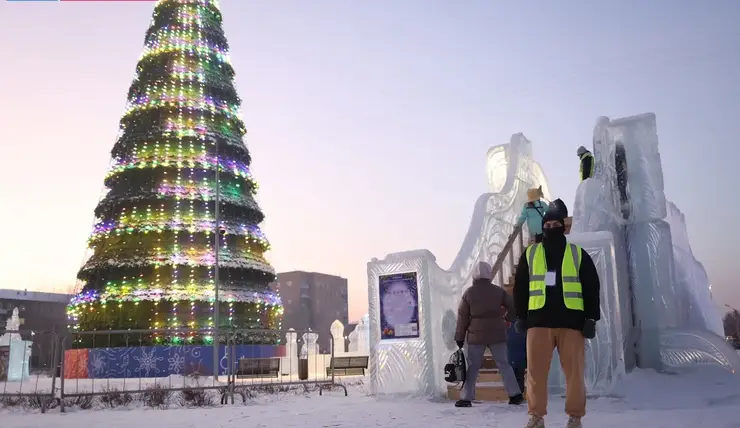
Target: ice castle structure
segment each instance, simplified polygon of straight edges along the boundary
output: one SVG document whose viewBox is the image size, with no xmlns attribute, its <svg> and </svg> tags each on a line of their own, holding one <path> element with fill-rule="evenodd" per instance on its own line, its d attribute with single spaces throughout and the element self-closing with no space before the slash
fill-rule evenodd
<svg viewBox="0 0 740 428">
<path fill-rule="evenodd" d="M 580 183 L 572 210 L 573 222 L 569 240 L 583 247 L 594 259 L 601 281 L 602 320 L 597 325 L 597 337 L 587 342 L 586 382 L 591 394 L 609 393 L 626 372 L 637 367 L 676 371 L 698 365 L 718 365 L 733 373 L 740 368 L 740 356 L 723 340 L 720 314 L 711 299 L 706 273 L 691 251 L 683 215 L 665 196 L 655 117 L 652 113 L 616 120 L 600 118 L 594 130 L 593 151 L 596 160 L 595 177 Z M 464 290 L 471 284 L 472 267 L 479 261 L 495 262 L 509 239 L 529 188 L 542 186 L 544 198 L 551 199 L 546 176 L 533 156 L 531 143 L 521 134 L 514 134 L 509 143 L 493 147 L 487 153 L 489 192 L 481 195 L 475 205 L 471 222 L 460 251 L 449 269 L 443 269 L 429 250 L 415 250 L 389 254 L 383 260 L 373 259 L 368 264 L 368 283 L 370 338 L 370 389 L 374 394 L 445 395 L 447 391 L 443 368 L 456 346 L 453 339 L 457 306 Z M 403 276 L 407 280 L 411 272 L 415 278 L 409 292 L 415 299 L 416 313 L 412 320 L 415 327 L 399 338 L 389 336 L 385 322 L 387 281 Z M 550 377 L 551 390 L 559 390 L 565 386 L 558 362 L 553 361 Z M 513 263 L 502 263 L 502 279 L 513 275 Z M 574 180 L 578 164 L 574 154 Z"/>
</svg>

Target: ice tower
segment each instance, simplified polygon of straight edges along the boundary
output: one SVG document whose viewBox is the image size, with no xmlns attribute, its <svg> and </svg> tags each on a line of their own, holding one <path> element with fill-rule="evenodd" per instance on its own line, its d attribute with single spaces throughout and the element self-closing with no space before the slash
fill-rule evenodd
<svg viewBox="0 0 740 428">
<path fill-rule="evenodd" d="M 667 201 L 665 194 L 655 114 L 649 113 L 615 120 L 600 117 L 594 131 L 595 178 L 582 182 L 577 192 L 572 230 L 576 232 L 610 231 L 614 236 L 616 265 L 619 276 L 619 289 L 623 291 L 619 304 L 623 314 L 625 353 L 628 367 L 634 365 L 660 370 L 673 369 L 696 364 L 716 364 L 734 372 L 740 365 L 738 355 L 720 336 L 722 332 L 720 315 L 710 296 L 708 279 L 702 266 L 693 256 L 688 239 L 684 217 L 675 205 Z"/>
</svg>

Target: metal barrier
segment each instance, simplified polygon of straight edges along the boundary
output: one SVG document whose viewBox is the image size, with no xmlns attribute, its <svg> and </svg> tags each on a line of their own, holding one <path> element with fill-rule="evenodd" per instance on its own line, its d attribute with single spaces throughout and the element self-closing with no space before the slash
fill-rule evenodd
<svg viewBox="0 0 740 428">
<path fill-rule="evenodd" d="M 10 330 L 0 329 L 0 397 L 6 404 L 12 402 L 17 404 L 23 401 L 32 407 L 39 408 L 43 414 L 48 408 L 57 406 L 60 402 L 56 394 L 58 389 L 57 378 L 60 374 L 60 361 L 61 357 L 60 336 L 55 332 L 28 330 L 30 329 Z"/>
<path fill-rule="evenodd" d="M 239 394 L 245 402 L 251 390 L 279 391 L 284 388 L 301 384 L 308 393 L 310 385 L 318 386 L 320 396 L 327 389 L 342 388 L 346 397 L 348 391 L 344 385 L 336 383 L 334 366 L 335 358 L 333 345 L 329 354 L 319 353 L 318 333 L 308 330 L 303 331 L 287 330 L 249 330 L 233 330 L 231 346 L 232 354 L 230 371 L 233 373 L 232 394 Z M 253 348 L 254 354 L 239 352 L 252 342 L 274 341 L 279 337 L 283 348 L 280 356 L 268 355 L 269 351 L 259 347 Z M 328 333 L 330 343 L 335 343 L 332 333 Z"/>
<path fill-rule="evenodd" d="M 223 403 L 228 390 L 230 373 L 213 375 L 212 357 L 215 349 L 225 353 L 229 346 L 230 336 L 227 331 L 177 329 L 173 330 L 123 330 L 74 332 L 64 338 L 64 353 L 60 381 L 61 411 L 65 410 L 65 399 L 73 397 L 98 396 L 105 405 L 128 404 L 132 399 L 133 394 L 141 395 L 155 406 L 166 406 L 174 391 L 195 391 L 216 390 L 221 393 Z"/>
<path fill-rule="evenodd" d="M 64 412 L 67 398 L 97 396 L 100 402 L 111 407 L 128 404 L 135 393 L 152 407 L 166 407 L 174 392 L 180 391 L 184 400 L 197 400 L 199 396 L 196 392 L 214 390 L 219 392 L 221 404 L 234 403 L 235 394 L 241 396 L 244 402 L 256 392 L 281 392 L 298 385 L 309 391 L 309 385 L 318 386 L 320 396 L 325 389 L 342 388 L 347 396 L 347 388 L 335 382 L 334 354 L 320 354 L 316 343 L 317 333 L 309 331 L 247 329 L 196 330 L 178 329 L 174 330 L 135 330 L 74 332 L 63 338 L 59 390 L 60 410 Z M 214 352 L 218 352 L 217 367 L 214 367 Z"/>
<path fill-rule="evenodd" d="M 314 386 L 322 396 L 324 391 L 339 388 L 347 395 L 347 388 L 336 381 L 336 377 L 363 374 L 367 366 L 367 357 L 335 356 L 333 346 L 329 353 L 319 353 L 318 334 L 312 331 L 244 329 L 200 330 L 177 329 L 173 330 L 144 330 L 88 331 L 65 334 L 27 330 L 11 331 L 0 330 L 0 397 L 6 405 L 24 404 L 45 412 L 49 409 L 59 407 L 61 412 L 73 404 L 87 409 L 95 402 L 105 407 L 128 405 L 136 396 L 151 407 L 167 407 L 177 391 L 182 405 L 202 406 L 220 397 L 221 404 L 234 403 L 237 395 L 245 402 L 255 394 L 285 392 L 297 387 L 308 393 Z M 330 332 L 329 343 L 335 343 Z"/>
</svg>

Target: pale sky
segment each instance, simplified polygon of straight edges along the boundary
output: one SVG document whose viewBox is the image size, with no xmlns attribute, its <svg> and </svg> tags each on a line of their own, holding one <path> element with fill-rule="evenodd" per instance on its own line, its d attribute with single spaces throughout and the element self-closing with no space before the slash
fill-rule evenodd
<svg viewBox="0 0 740 428">
<path fill-rule="evenodd" d="M 486 191 L 485 152 L 490 146 L 507 142 L 511 134 L 522 131 L 533 142 L 535 155 L 549 178 L 552 192 L 571 206 L 578 181 L 576 147 L 590 144 L 597 116 L 619 117 L 651 111 L 657 114 L 667 196 L 686 214 L 694 253 L 707 269 L 717 303 L 740 307 L 735 248 L 740 234 L 733 218 L 739 209 L 735 172 L 740 158 L 737 124 L 740 113 L 740 2 L 733 0 L 526 1 L 350 0 L 222 0 L 225 30 L 230 45 L 255 174 L 261 186 L 258 199 L 268 219 L 262 224 L 274 248 L 267 256 L 278 271 L 305 270 L 341 275 L 349 279 L 350 320 L 367 311 L 367 261 L 393 252 L 427 247 L 447 269 L 461 247 L 477 196 Z M 80 265 L 128 91 L 150 19 L 153 2 L 102 2 L 0 3 L 0 145 L 2 164 L 0 171 L 0 288 L 59 289 L 73 285 Z"/>
</svg>

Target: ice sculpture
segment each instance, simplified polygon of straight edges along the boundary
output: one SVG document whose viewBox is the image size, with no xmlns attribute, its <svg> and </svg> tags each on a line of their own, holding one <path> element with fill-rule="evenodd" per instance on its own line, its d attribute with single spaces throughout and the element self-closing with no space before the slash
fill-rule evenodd
<svg viewBox="0 0 740 428">
<path fill-rule="evenodd" d="M 383 260 L 374 259 L 368 263 L 369 324 L 371 365 L 369 370 L 371 379 L 370 386 L 372 393 L 397 393 L 415 395 L 444 395 L 447 385 L 443 378 L 442 368 L 455 348 L 453 337 L 456 308 L 464 290 L 471 282 L 472 266 L 479 261 L 494 261 L 511 234 L 522 204 L 526 201 L 526 189 L 541 186 L 546 199 L 550 197 L 547 181 L 538 164 L 533 160 L 531 143 L 521 134 L 514 134 L 508 144 L 492 147 L 487 153 L 487 168 L 490 193 L 481 195 L 475 205 L 472 220 L 460 251 L 449 269 L 445 270 L 438 265 L 433 254 L 426 249 L 390 254 Z M 379 276 L 416 271 L 418 318 L 418 338 L 381 339 L 380 289 Z M 505 266 L 505 278 L 511 274 L 509 266 Z"/>
<path fill-rule="evenodd" d="M 8 359 L 6 368 L 6 381 L 19 381 L 31 377 L 29 372 L 32 342 L 23 340 L 19 332 L 20 326 L 20 321 L 18 308 L 14 308 L 11 316 L 6 322 L 5 333 L 0 338 L 0 347 L 8 348 L 7 353 Z"/>
<path fill-rule="evenodd" d="M 370 350 L 369 323 L 369 318 L 366 313 L 359 321 L 352 333 L 349 345 L 352 351 L 356 352 L 360 355 L 368 355 Z"/>
<path fill-rule="evenodd" d="M 298 360 L 295 356 L 299 355 L 297 341 L 297 332 L 291 327 L 286 334 L 285 351 L 286 355 L 281 358 L 281 369 L 283 375 L 290 375 L 298 373 Z"/>
<path fill-rule="evenodd" d="M 330 325 L 331 341 L 332 351 L 333 355 L 341 355 L 346 353 L 346 344 L 344 334 L 344 325 L 340 320 L 336 320 Z"/>
<path fill-rule="evenodd" d="M 658 369 L 684 367 L 697 364 L 716 364 L 734 372 L 740 367 L 740 357 L 716 334 L 721 333 L 721 321 L 716 307 L 711 300 L 706 273 L 691 251 L 682 214 L 665 196 L 655 114 L 650 113 L 614 120 L 600 117 L 594 132 L 595 176 L 581 184 L 577 192 L 572 230 L 578 232 L 608 231 L 613 234 L 619 293 L 619 306 L 622 311 L 623 340 L 628 368 L 634 365 Z"/>
</svg>

